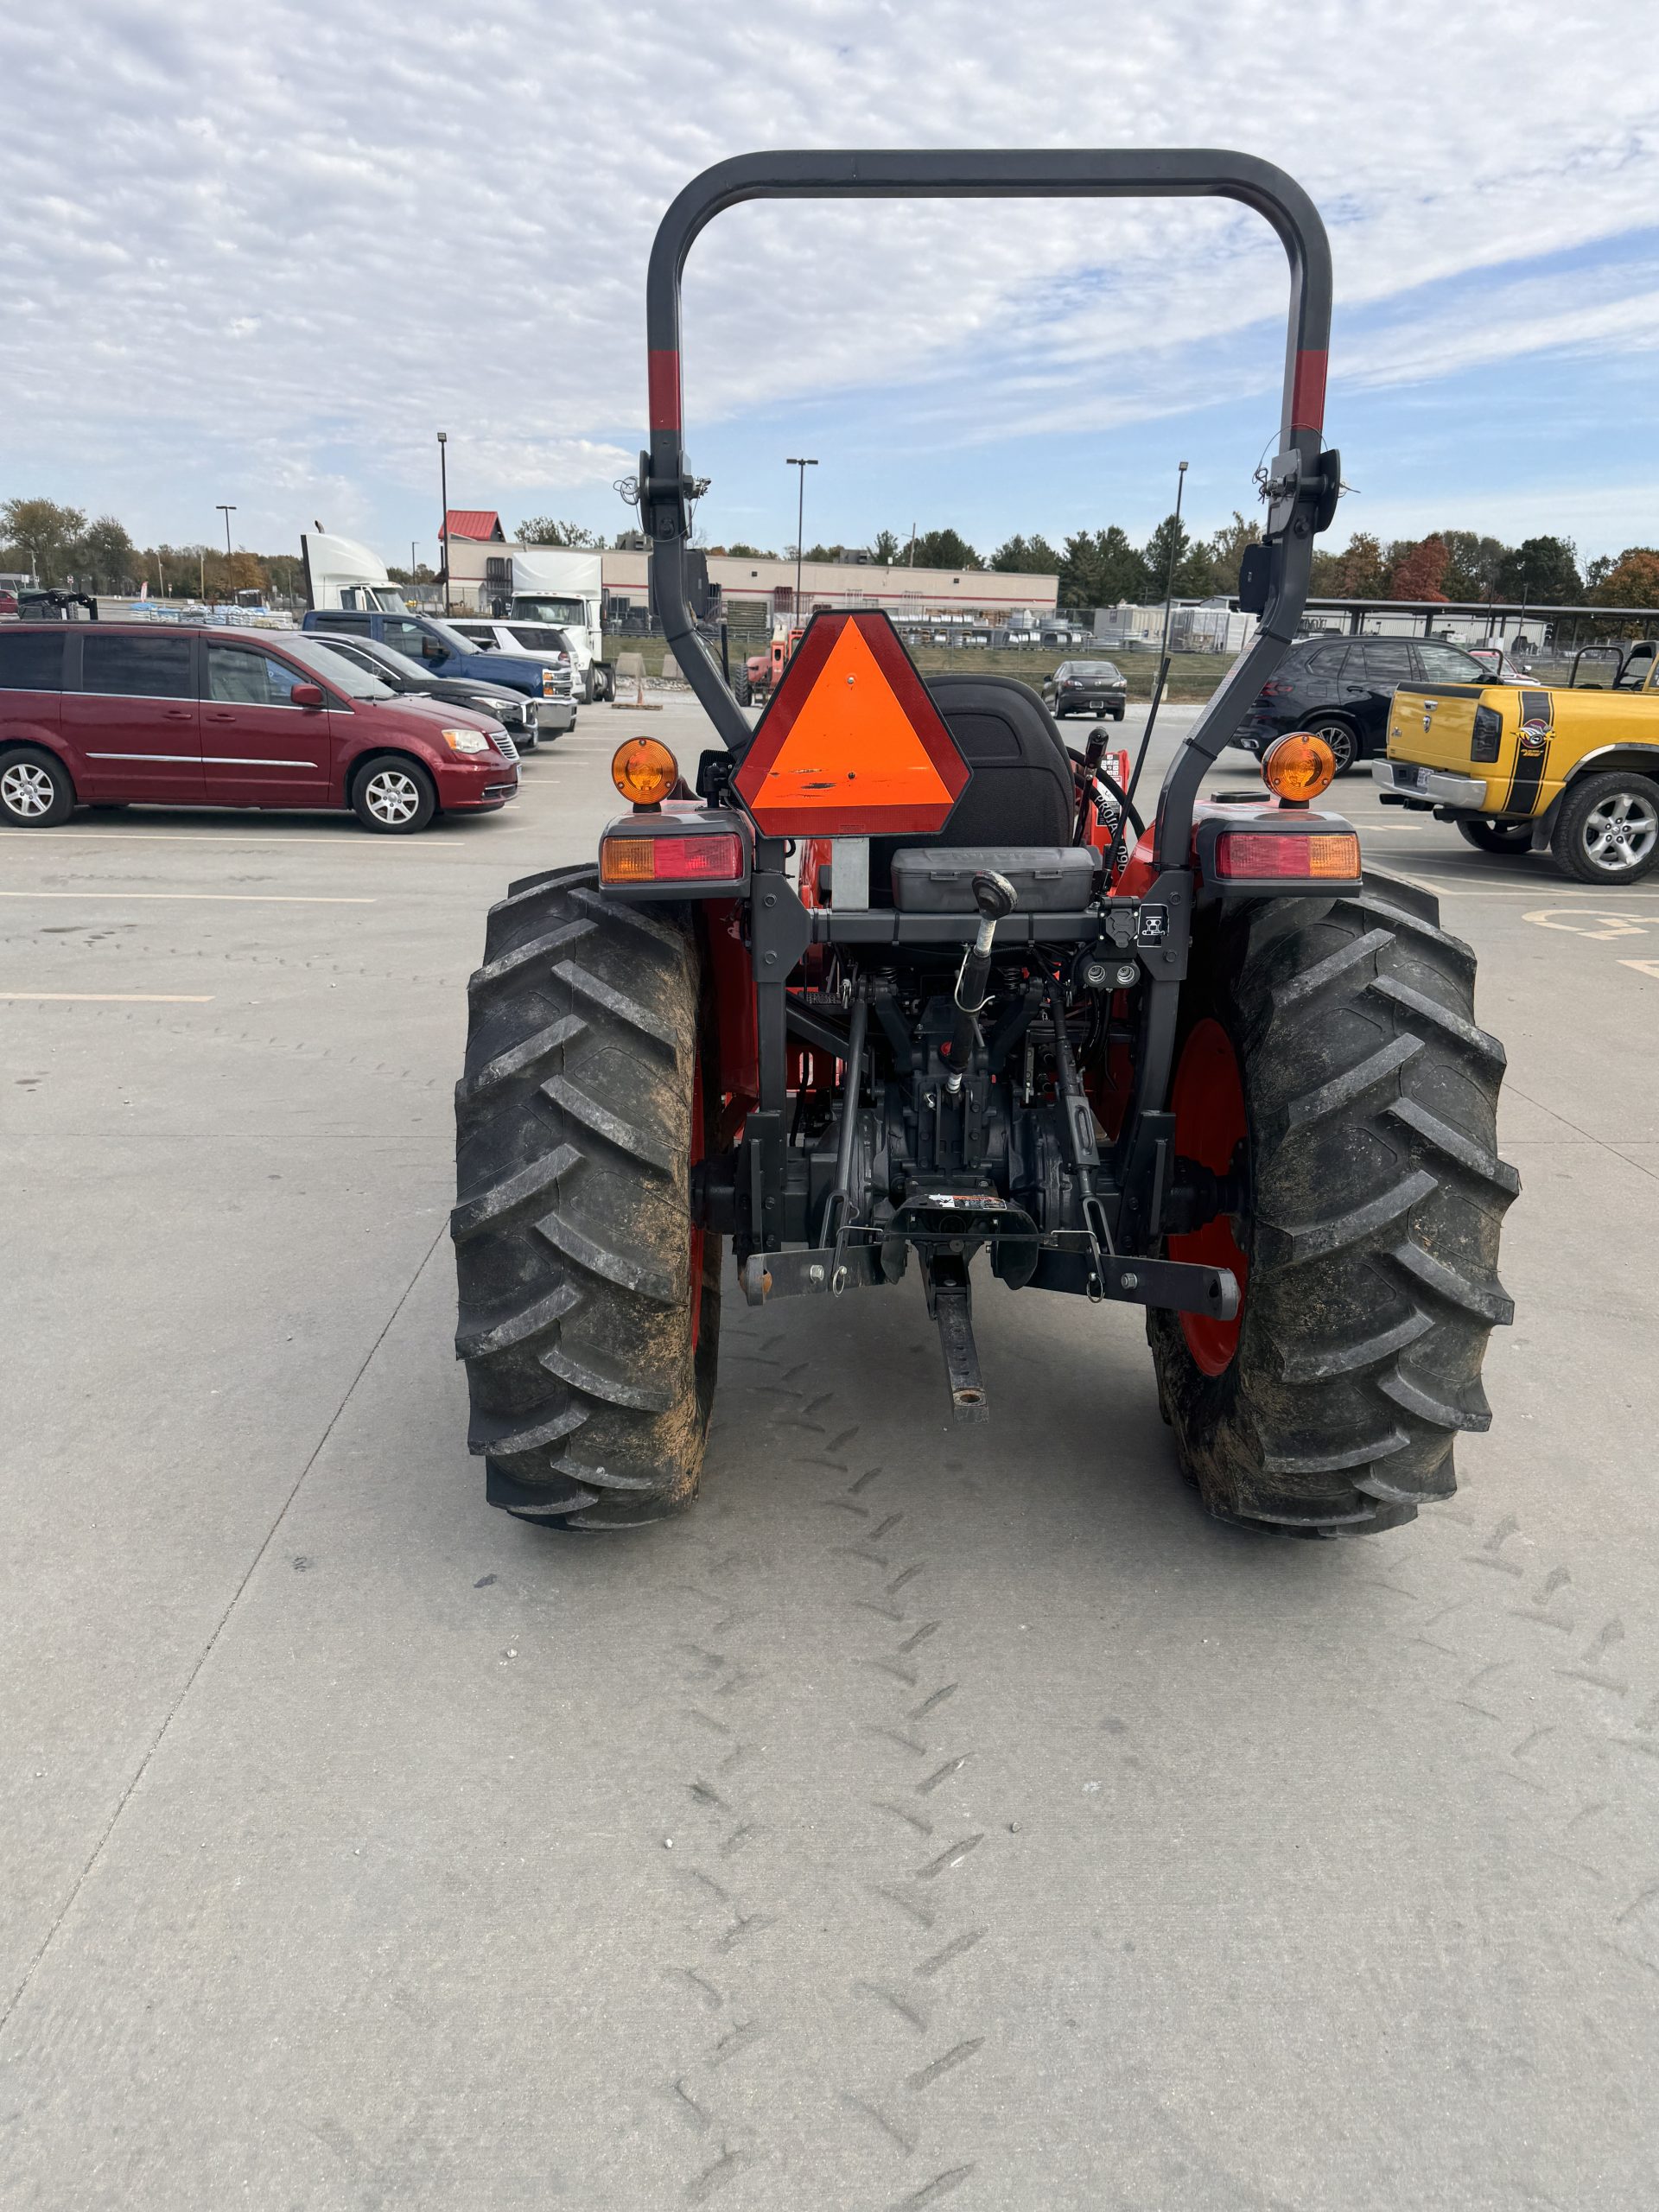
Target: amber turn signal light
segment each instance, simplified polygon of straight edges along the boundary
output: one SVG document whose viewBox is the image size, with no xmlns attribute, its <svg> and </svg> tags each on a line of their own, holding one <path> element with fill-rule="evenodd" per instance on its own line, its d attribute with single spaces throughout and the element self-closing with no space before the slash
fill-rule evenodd
<svg viewBox="0 0 1659 2212">
<path fill-rule="evenodd" d="M 655 807 L 671 794 L 680 779 L 677 759 L 668 747 L 654 738 L 639 737 L 625 741 L 615 753 L 610 767 L 613 781 L 620 795 L 637 807 Z"/>
<path fill-rule="evenodd" d="M 1332 747 L 1321 737 L 1307 733 L 1294 733 L 1278 739 L 1261 758 L 1261 773 L 1269 790 L 1282 800 L 1302 804 L 1322 794 L 1335 779 L 1336 761 Z"/>
</svg>

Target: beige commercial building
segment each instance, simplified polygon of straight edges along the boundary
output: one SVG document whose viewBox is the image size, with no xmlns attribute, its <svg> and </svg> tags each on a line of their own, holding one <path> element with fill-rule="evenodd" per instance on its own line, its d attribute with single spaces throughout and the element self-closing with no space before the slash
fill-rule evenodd
<svg viewBox="0 0 1659 2212">
<path fill-rule="evenodd" d="M 805 562 L 800 569 L 800 590 L 804 609 L 855 607 L 883 607 L 898 620 L 940 619 L 1006 625 L 1025 614 L 1052 615 L 1058 603 L 1058 575 L 965 569 L 958 572 L 910 567 L 902 562 Z M 456 510 L 449 516 L 448 550 L 451 585 L 456 606 L 486 607 L 492 594 L 510 590 L 513 553 L 537 554 L 545 549 L 518 546 L 506 539 L 496 512 Z M 728 607 L 760 602 L 774 615 L 794 613 L 797 568 L 793 560 L 709 553 L 707 557 L 709 580 Z M 648 603 L 649 553 L 644 549 L 606 549 L 598 555 L 607 620 L 626 611 L 641 612 Z"/>
<path fill-rule="evenodd" d="M 1003 625 L 1024 612 L 1052 614 L 1058 602 L 1058 576 L 965 569 L 958 572 L 912 568 L 901 563 L 807 562 L 801 564 L 800 588 L 804 608 L 864 607 L 883 607 L 897 619 L 954 615 Z M 793 560 L 758 558 L 710 553 L 707 557 L 709 584 L 719 588 L 723 603 L 764 601 L 778 614 L 793 613 L 797 572 Z M 602 555 L 602 576 L 607 601 L 626 599 L 637 607 L 646 602 L 648 553 L 612 549 Z"/>
</svg>

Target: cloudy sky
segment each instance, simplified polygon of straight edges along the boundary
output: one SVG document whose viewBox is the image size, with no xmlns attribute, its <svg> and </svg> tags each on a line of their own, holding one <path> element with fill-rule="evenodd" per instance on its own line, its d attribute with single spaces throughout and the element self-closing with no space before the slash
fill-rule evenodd
<svg viewBox="0 0 1659 2212">
<path fill-rule="evenodd" d="M 1652 0 L 792 0 L 715 10 L 677 0 L 78 0 L 71 17 L 16 8 L 0 18 L 0 493 L 38 493 L 119 515 L 141 541 L 210 537 L 231 500 L 239 543 L 289 550 L 313 518 L 371 540 L 390 561 L 436 553 L 436 429 L 448 431 L 452 502 L 570 517 L 609 533 L 629 520 L 610 486 L 630 467 L 644 420 L 643 275 L 655 221 L 685 179 L 728 154 L 768 146 L 1230 144 L 1279 161 L 1313 194 L 1331 230 L 1338 284 L 1327 423 L 1353 487 L 1334 533 L 1418 534 L 1438 524 L 1573 535 L 1586 555 L 1659 539 L 1659 80 Z M 1251 469 L 1274 433 L 1286 286 L 1282 253 L 1260 219 L 1218 203 L 870 203 L 739 208 L 704 234 L 686 272 L 687 446 L 714 486 L 701 516 L 711 540 L 793 538 L 793 453 L 813 453 L 807 536 L 864 543 L 875 530 L 951 523 L 984 549 L 1014 530 L 1152 526 L 1188 458 L 1187 511 L 1205 528 L 1252 504 Z"/>
</svg>

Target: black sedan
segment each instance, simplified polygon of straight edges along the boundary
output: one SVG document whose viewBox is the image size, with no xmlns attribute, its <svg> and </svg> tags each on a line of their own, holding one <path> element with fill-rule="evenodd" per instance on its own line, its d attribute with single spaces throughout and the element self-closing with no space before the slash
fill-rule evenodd
<svg viewBox="0 0 1659 2212">
<path fill-rule="evenodd" d="M 567 701 L 531 699 L 507 687 L 491 684 L 472 677 L 448 677 L 432 674 L 409 657 L 366 637 L 331 633 L 326 638 L 329 648 L 353 660 L 397 692 L 467 708 L 493 716 L 509 731 L 521 753 L 533 750 L 540 739 L 555 737 L 574 723 L 574 710 Z"/>
<path fill-rule="evenodd" d="M 1127 700 L 1127 680 L 1114 663 L 1102 660 L 1069 660 L 1062 664 L 1043 687 L 1042 696 L 1058 720 L 1077 713 L 1091 713 L 1096 720 L 1109 715 L 1120 722 L 1124 719 Z"/>
</svg>

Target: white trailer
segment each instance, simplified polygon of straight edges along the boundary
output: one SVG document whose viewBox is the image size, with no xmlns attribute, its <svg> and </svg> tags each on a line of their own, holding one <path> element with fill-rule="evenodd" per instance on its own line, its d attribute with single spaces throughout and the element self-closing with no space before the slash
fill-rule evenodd
<svg viewBox="0 0 1659 2212">
<path fill-rule="evenodd" d="M 510 620 L 555 625 L 564 631 L 570 641 L 576 696 L 586 702 L 607 695 L 609 680 L 604 671 L 601 553 L 597 550 L 537 546 L 512 548 L 511 606 L 499 611 Z"/>
</svg>

